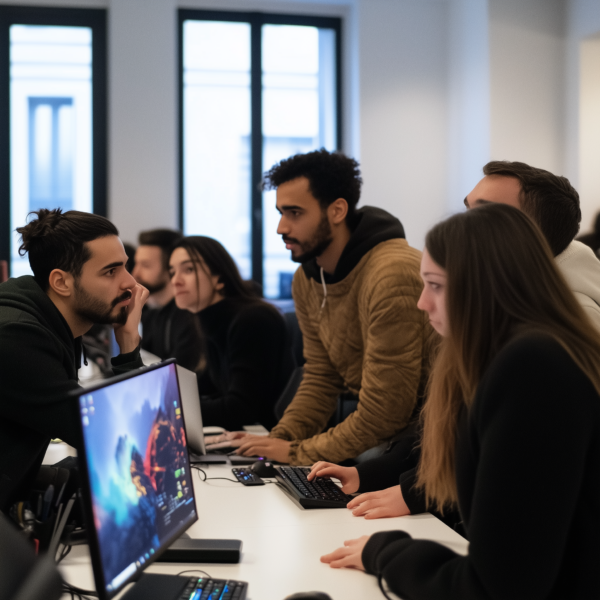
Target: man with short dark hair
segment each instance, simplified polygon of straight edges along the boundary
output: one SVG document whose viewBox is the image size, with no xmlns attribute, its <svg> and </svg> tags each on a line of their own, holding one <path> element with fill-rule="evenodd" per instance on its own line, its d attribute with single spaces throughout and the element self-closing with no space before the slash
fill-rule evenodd
<svg viewBox="0 0 600 600">
<path fill-rule="evenodd" d="M 33 276 L 24 276 L 0 283 L 0 510 L 6 510 L 15 500 L 24 498 L 38 470 L 51 438 L 58 437 L 74 446 L 79 446 L 79 431 L 69 393 L 78 387 L 78 371 L 82 352 L 81 337 L 95 324 L 112 324 L 122 354 L 112 359 L 113 371 L 118 373 L 141 367 L 138 329 L 142 308 L 148 293 L 125 269 L 127 258 L 114 224 L 102 217 L 82 212 L 41 209 L 36 218 L 17 230 L 22 236 L 21 254 L 28 253 Z"/>
<path fill-rule="evenodd" d="M 550 246 L 559 269 L 576 297 L 595 326 L 600 330 L 600 262 L 591 249 L 574 239 L 579 230 L 581 215 L 579 196 L 567 178 L 555 175 L 543 169 L 533 167 L 522 162 L 492 161 L 483 166 L 484 177 L 467 196 L 464 201 L 466 208 L 472 208 L 487 202 L 497 202 L 511 205 L 525 212 L 540 228 Z"/>
<path fill-rule="evenodd" d="M 282 418 L 267 438 L 249 436 L 241 440 L 240 453 L 258 455 L 293 464 L 310 464 L 320 460 L 339 462 L 352 458 L 391 439 L 414 424 L 427 375 L 429 338 L 432 332 L 426 314 L 416 307 L 423 286 L 419 274 L 421 252 L 408 246 L 401 223 L 389 213 L 374 207 L 357 208 L 362 182 L 357 161 L 340 154 L 321 150 L 283 160 L 266 174 L 266 187 L 277 188 L 277 208 L 281 215 L 278 231 L 295 261 L 301 264 L 293 279 L 293 297 L 302 334 L 306 361 L 302 383 Z M 334 428 L 323 431 L 335 409 L 338 395 L 347 390 L 358 396 L 358 408 Z M 406 446 L 408 455 L 417 434 L 413 431 Z"/>
<path fill-rule="evenodd" d="M 199 327 L 192 313 L 178 308 L 175 303 L 173 290 L 170 281 L 168 267 L 172 246 L 183 237 L 179 232 L 167 229 L 155 229 L 139 233 L 138 241 L 139 245 L 135 253 L 135 264 L 132 274 L 138 282 L 149 290 L 150 294 L 142 315 L 142 348 L 163 359 L 174 357 L 180 365 L 190 370 L 196 370 L 199 364 L 201 352 L 201 341 Z"/>
</svg>

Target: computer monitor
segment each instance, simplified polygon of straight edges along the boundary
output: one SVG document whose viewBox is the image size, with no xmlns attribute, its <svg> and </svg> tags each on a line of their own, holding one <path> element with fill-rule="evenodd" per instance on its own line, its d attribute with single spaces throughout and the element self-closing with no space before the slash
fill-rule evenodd
<svg viewBox="0 0 600 600">
<path fill-rule="evenodd" d="M 80 457 L 90 550 L 97 590 L 101 600 L 109 600 L 159 557 L 164 550 L 198 519 L 189 463 L 184 421 L 175 360 L 171 360 L 108 380 L 98 386 L 77 391 L 77 415 L 81 426 L 83 445 Z"/>
</svg>

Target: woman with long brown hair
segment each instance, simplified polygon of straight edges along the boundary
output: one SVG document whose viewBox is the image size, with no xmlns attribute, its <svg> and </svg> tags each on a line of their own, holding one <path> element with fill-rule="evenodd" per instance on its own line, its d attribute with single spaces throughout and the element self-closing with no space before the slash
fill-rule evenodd
<svg viewBox="0 0 600 600">
<path fill-rule="evenodd" d="M 169 268 L 177 306 L 197 315 L 205 346 L 203 360 L 198 369 L 198 378 L 204 425 L 216 425 L 232 430 L 240 430 L 245 425 L 258 423 L 269 429 L 276 423 L 274 406 L 286 385 L 295 366 L 291 346 L 291 341 L 284 319 L 274 307 L 261 299 L 250 282 L 243 281 L 234 260 L 218 241 L 206 236 L 188 236 L 176 243 L 170 257 Z"/>
<path fill-rule="evenodd" d="M 423 410 L 423 440 L 417 483 L 431 506 L 443 511 L 458 506 L 470 541 L 469 554 L 463 557 L 434 542 L 414 540 L 403 531 L 384 532 L 355 540 L 321 559 L 335 567 L 357 567 L 385 579 L 392 590 L 403 598 L 518 599 L 600 599 L 600 420 L 600 339 L 555 266 L 549 247 L 533 222 L 521 211 L 506 205 L 491 204 L 452 217 L 433 228 L 427 236 L 421 271 L 425 287 L 418 306 L 429 313 L 430 321 L 443 338 L 432 372 L 428 397 Z"/>
</svg>

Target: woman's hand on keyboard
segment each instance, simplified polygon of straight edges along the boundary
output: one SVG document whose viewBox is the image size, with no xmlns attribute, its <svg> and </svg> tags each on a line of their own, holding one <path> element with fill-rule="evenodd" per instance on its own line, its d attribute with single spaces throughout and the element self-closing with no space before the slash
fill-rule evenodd
<svg viewBox="0 0 600 600">
<path fill-rule="evenodd" d="M 313 465 L 310 474 L 306 477 L 311 482 L 315 477 L 330 478 L 337 478 L 342 484 L 342 491 L 347 494 L 355 493 L 359 488 L 360 484 L 358 470 L 354 467 L 342 467 L 329 462 L 319 461 Z"/>
<path fill-rule="evenodd" d="M 348 503 L 347 507 L 352 511 L 354 516 L 363 516 L 367 519 L 385 518 L 403 516 L 411 514 L 410 510 L 406 504 L 403 497 L 400 485 L 398 485 L 381 491 L 366 493 L 358 496 Z"/>
</svg>

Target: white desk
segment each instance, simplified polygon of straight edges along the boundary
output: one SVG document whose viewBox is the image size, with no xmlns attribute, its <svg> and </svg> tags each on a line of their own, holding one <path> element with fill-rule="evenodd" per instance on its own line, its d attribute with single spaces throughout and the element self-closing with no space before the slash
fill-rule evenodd
<svg viewBox="0 0 600 600">
<path fill-rule="evenodd" d="M 244 580 L 249 583 L 248 598 L 252 600 L 282 600 L 292 592 L 316 590 L 326 592 L 335 600 L 377 600 L 382 597 L 375 578 L 358 571 L 333 569 L 319 561 L 319 557 L 342 545 L 345 540 L 384 530 L 403 529 L 414 537 L 435 540 L 462 554 L 466 553 L 468 544 L 464 539 L 431 515 L 420 515 L 390 519 L 367 520 L 353 517 L 347 509 L 299 509 L 276 484 L 252 487 L 221 480 L 200 482 L 197 471 L 193 471 L 199 521 L 187 531 L 191 538 L 233 538 L 243 540 L 243 555 L 240 563 L 233 565 L 205 564 L 196 565 L 214 577 Z M 75 547 L 62 564 L 62 571 L 67 582 L 85 589 L 95 589 L 87 547 Z M 194 564 L 155 563 L 147 571 L 158 573 L 177 573 L 185 569 L 194 569 Z M 214 465 L 204 469 L 210 477 L 233 477 L 229 466 Z"/>
</svg>

